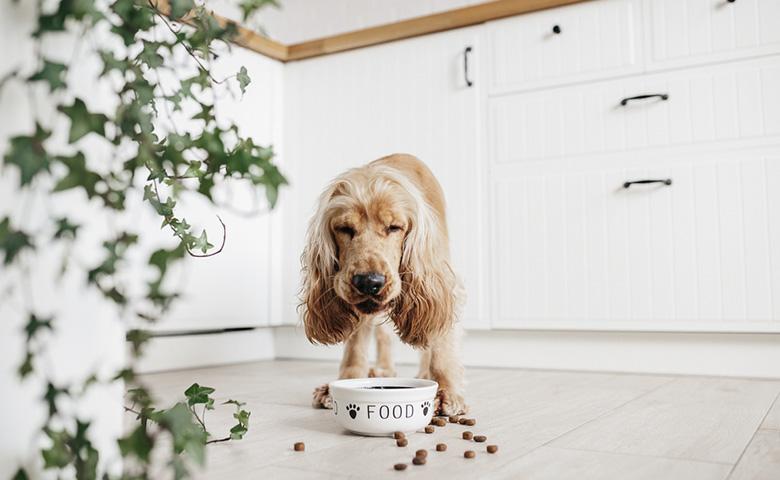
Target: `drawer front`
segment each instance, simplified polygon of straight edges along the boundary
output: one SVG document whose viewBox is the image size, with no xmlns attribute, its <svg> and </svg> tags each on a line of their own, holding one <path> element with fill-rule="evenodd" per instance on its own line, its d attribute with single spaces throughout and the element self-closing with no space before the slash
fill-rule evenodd
<svg viewBox="0 0 780 480">
<path fill-rule="evenodd" d="M 547 10 L 489 23 L 488 32 L 492 54 L 491 91 L 516 90 L 572 81 L 604 77 L 641 68 L 639 61 L 639 3 L 632 0 L 600 0 Z M 552 30 L 557 26 L 560 30 L 557 34 Z"/>
<path fill-rule="evenodd" d="M 649 65 L 663 67 L 711 61 L 720 61 L 740 57 L 780 52 L 780 0 L 737 0 L 731 3 L 724 0 L 652 0 L 646 2 L 652 38 Z"/>
<path fill-rule="evenodd" d="M 491 154 L 497 163 L 517 162 L 554 157 L 717 142 L 760 138 L 780 135 L 780 55 L 761 59 L 631 78 L 490 98 L 489 103 L 489 125 Z M 628 102 L 622 107 L 621 99 L 641 94 L 668 94 L 667 101 L 656 97 Z"/>
<path fill-rule="evenodd" d="M 493 303 L 496 307 L 492 326 L 503 328 L 620 328 L 643 330 L 683 330 L 780 331 L 780 150 L 770 154 L 722 154 L 696 160 L 677 158 L 661 163 L 647 160 L 655 166 L 621 168 L 618 161 L 605 168 L 575 171 L 537 172 L 512 176 L 496 183 L 494 194 Z M 622 188 L 625 180 L 672 179 L 672 185 L 648 184 Z"/>
</svg>

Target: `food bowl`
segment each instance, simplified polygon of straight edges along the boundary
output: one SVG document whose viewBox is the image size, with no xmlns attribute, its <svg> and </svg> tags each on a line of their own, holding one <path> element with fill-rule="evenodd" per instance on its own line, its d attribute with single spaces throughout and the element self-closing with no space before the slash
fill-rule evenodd
<svg viewBox="0 0 780 480">
<path fill-rule="evenodd" d="M 363 435 L 376 436 L 390 435 L 396 431 L 411 432 L 424 428 L 430 421 L 433 415 L 434 401 L 439 385 L 434 381 L 412 378 L 362 378 L 339 380 L 329 383 L 329 389 L 333 402 L 333 413 L 339 424 L 349 431 Z"/>
</svg>

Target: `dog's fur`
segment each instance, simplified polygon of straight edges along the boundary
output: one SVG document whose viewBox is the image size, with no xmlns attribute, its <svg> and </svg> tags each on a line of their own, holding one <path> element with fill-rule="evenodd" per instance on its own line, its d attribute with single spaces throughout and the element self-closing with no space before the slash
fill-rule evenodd
<svg viewBox="0 0 780 480">
<path fill-rule="evenodd" d="M 461 330 L 457 318 L 461 289 L 450 263 L 444 196 L 440 185 L 425 164 L 411 155 L 395 154 L 374 161 L 362 167 L 349 170 L 335 179 L 320 196 L 317 211 L 310 223 L 305 250 L 302 256 L 303 278 L 301 304 L 306 335 L 311 342 L 323 344 L 346 343 L 338 378 L 395 375 L 386 320 L 390 319 L 402 341 L 422 350 L 419 377 L 438 381 L 437 411 L 447 415 L 467 413 L 463 395 L 463 373 L 458 352 L 458 342 Z M 350 284 L 353 274 L 375 272 L 385 275 L 386 283 L 380 292 L 372 296 L 361 293 Z M 314 406 L 331 408 L 331 400 L 325 384 L 314 391 Z M 367 350 L 372 330 L 376 333 L 378 359 L 375 368 L 369 368 Z"/>
</svg>

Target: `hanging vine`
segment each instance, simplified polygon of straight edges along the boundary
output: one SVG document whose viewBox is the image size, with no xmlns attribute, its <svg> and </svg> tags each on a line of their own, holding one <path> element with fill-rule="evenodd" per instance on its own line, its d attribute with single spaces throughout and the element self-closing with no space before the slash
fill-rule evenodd
<svg viewBox="0 0 780 480">
<path fill-rule="evenodd" d="M 273 163 L 274 151 L 242 135 L 239 126 L 216 116 L 221 95 L 238 88 L 242 95 L 251 82 L 245 66 L 227 78 L 215 78 L 212 67 L 216 45 L 228 45 L 237 33 L 236 24 L 217 22 L 204 7 L 191 0 L 63 0 L 52 2 L 39 0 L 36 4 L 35 28 L 30 37 L 37 56 L 33 72 L 20 67 L 0 79 L 0 93 L 14 81 L 27 90 L 32 102 L 46 102 L 54 115 L 36 117 L 33 130 L 11 138 L 3 153 L 3 171 L 15 169 L 20 195 L 32 190 L 53 199 L 65 192 L 80 191 L 90 205 L 117 217 L 128 208 L 134 191 L 155 211 L 175 242 L 148 255 L 147 265 L 157 273 L 140 295 L 125 285 L 122 273 L 145 232 L 120 229 L 102 239 L 102 256 L 95 265 L 79 271 L 87 285 L 115 307 L 118 316 L 133 325 L 162 318 L 178 298 L 165 281 L 172 267 L 185 258 L 218 255 L 229 241 L 229 227 L 219 219 L 221 229 L 216 246 L 204 230 L 197 231 L 179 212 L 179 201 L 185 193 L 212 201 L 215 187 L 226 182 L 248 182 L 263 193 L 272 209 L 286 180 Z M 165 409 L 155 405 L 148 389 L 137 379 L 135 365 L 151 335 L 139 327 L 126 332 L 133 356 L 128 365 L 105 379 L 96 373 L 78 384 L 60 384 L 39 363 L 58 327 L 57 314 L 41 315 L 49 308 L 22 294 L 26 298 L 23 357 L 17 371 L 22 382 L 34 374 L 44 378 L 46 417 L 41 429 L 43 468 L 78 478 L 149 478 L 153 467 L 151 452 L 156 448 L 168 448 L 162 464 L 177 478 L 187 477 L 190 462 L 203 464 L 207 444 L 241 439 L 247 431 L 250 413 L 236 400 L 227 401 L 224 408 L 235 408 L 235 426 L 224 435 L 213 437 L 206 427 L 205 413 L 215 408 L 214 389 L 195 383 L 184 392 L 185 400 Z M 124 461 L 121 474 L 99 472 L 100 453 L 90 439 L 90 419 L 76 419 L 62 410 L 63 403 L 76 402 L 95 386 L 119 380 L 134 386 L 126 394 L 126 410 L 134 415 L 138 423 L 117 444 Z M 30 230 L 10 214 L 0 217 L 0 255 L 4 271 L 29 276 L 31 260 L 59 245 L 72 245 L 82 237 L 85 225 L 68 215 L 51 215 L 46 226 Z M 68 34 L 92 40 L 87 54 L 99 58 L 103 66 L 94 82 L 111 85 L 113 101 L 109 110 L 96 111 L 88 98 L 78 97 L 71 72 L 75 65 L 47 55 L 43 43 L 47 37 Z M 275 0 L 239 0 L 244 22 Z M 64 248 L 60 274 L 69 269 L 81 269 L 67 258 L 71 250 Z M 55 142 L 57 125 L 67 123 L 66 142 Z M 25 286 L 22 282 L 1 295 L 6 298 Z M 28 473 L 21 467 L 15 478 L 27 478 Z M 33 104 L 29 110 L 42 114 Z"/>
</svg>

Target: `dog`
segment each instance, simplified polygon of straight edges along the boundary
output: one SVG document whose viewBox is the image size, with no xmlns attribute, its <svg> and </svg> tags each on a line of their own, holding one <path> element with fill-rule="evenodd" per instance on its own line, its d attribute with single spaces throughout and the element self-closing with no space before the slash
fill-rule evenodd
<svg viewBox="0 0 780 480">
<path fill-rule="evenodd" d="M 391 353 L 391 325 L 401 341 L 422 351 L 418 377 L 435 380 L 439 386 L 435 404 L 436 411 L 443 415 L 465 414 L 468 410 L 464 400 L 464 376 L 458 350 L 462 329 L 457 319 L 462 297 L 461 285 L 451 266 L 444 194 L 432 172 L 422 161 L 409 154 L 393 154 L 345 172 L 332 181 L 319 198 L 317 210 L 309 225 L 304 251 L 301 258 L 303 279 L 300 300 L 305 334 L 311 343 L 329 345 L 345 342 L 345 347 L 339 373 L 339 379 L 396 376 Z M 314 390 L 313 407 L 333 408 L 327 384 Z M 376 336 L 377 359 L 375 367 L 369 367 L 367 351 L 373 330 Z"/>
</svg>

